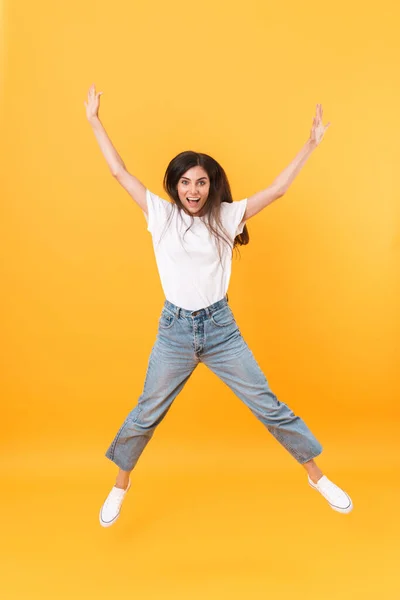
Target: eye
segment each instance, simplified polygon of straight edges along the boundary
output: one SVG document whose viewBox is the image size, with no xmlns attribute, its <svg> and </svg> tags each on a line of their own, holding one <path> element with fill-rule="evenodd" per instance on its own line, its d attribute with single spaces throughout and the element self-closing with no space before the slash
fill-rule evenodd
<svg viewBox="0 0 400 600">
<path fill-rule="evenodd" d="M 188 182 L 184 180 L 180 183 L 185 184 Z"/>
<path fill-rule="evenodd" d="M 207 183 L 205 181 L 201 181 L 201 185 L 205 185 Z"/>
</svg>

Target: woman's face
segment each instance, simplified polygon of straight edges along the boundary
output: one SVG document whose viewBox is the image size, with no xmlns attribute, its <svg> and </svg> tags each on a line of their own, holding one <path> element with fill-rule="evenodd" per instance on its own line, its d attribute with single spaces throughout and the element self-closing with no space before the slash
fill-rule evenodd
<svg viewBox="0 0 400 600">
<path fill-rule="evenodd" d="M 210 186 L 210 181 L 206 171 L 201 166 L 195 166 L 186 171 L 179 180 L 177 188 L 179 198 L 187 212 L 195 216 L 200 213 L 207 199 Z"/>
</svg>

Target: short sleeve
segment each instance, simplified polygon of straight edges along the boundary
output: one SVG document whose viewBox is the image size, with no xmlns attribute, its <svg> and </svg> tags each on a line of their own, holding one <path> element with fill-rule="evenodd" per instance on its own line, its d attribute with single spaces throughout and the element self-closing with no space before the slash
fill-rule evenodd
<svg viewBox="0 0 400 600">
<path fill-rule="evenodd" d="M 231 203 L 227 203 L 225 202 L 221 204 L 223 211 L 222 215 L 223 217 L 223 224 L 234 240 L 234 238 L 238 235 L 242 233 L 244 228 L 245 222 L 242 223 L 243 218 L 247 207 L 247 198 L 239 201 L 235 201 Z"/>
<path fill-rule="evenodd" d="M 148 216 L 143 210 L 143 213 L 147 222 L 147 230 L 153 234 L 161 228 L 165 223 L 172 209 L 171 203 L 159 197 L 146 188 L 146 200 L 148 212 Z"/>
</svg>

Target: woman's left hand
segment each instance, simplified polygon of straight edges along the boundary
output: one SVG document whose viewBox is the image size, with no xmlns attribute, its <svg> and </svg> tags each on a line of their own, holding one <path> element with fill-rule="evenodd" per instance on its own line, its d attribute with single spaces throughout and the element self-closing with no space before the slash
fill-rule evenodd
<svg viewBox="0 0 400 600">
<path fill-rule="evenodd" d="M 323 109 L 321 104 L 317 104 L 316 112 L 316 116 L 314 117 L 313 122 L 312 128 L 310 134 L 310 140 L 314 145 L 319 145 L 323 138 L 325 132 L 331 124 L 329 121 L 325 127 L 322 122 Z"/>
</svg>

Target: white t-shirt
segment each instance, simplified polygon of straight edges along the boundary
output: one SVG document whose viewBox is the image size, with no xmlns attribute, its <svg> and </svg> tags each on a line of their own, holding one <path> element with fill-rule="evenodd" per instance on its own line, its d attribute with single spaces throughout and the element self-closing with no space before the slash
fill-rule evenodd
<svg viewBox="0 0 400 600">
<path fill-rule="evenodd" d="M 241 223 L 247 204 L 247 198 L 233 203 L 221 202 L 221 221 L 232 240 L 229 249 L 225 242 L 220 242 L 222 255 L 220 260 L 216 244 L 205 223 L 206 217 L 194 217 L 191 229 L 185 233 L 192 220 L 191 216 L 179 210 L 175 204 L 159 197 L 146 189 L 148 216 L 144 213 L 148 225 L 147 229 L 152 235 L 154 251 L 162 286 L 167 300 L 179 307 L 193 311 L 206 307 L 222 299 L 227 294 L 231 273 L 233 239 L 243 231 L 244 223 Z"/>
</svg>

